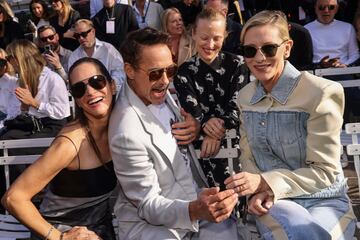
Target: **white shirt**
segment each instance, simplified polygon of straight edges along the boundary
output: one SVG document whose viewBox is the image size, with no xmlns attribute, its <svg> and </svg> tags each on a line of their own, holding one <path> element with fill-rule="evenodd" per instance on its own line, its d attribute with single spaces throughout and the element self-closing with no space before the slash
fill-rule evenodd
<svg viewBox="0 0 360 240">
<path fill-rule="evenodd" d="M 122 56 L 118 51 L 112 44 L 105 42 L 96 39 L 94 52 L 92 56 L 88 56 L 82 46 L 80 46 L 71 54 L 69 58 L 68 67 L 70 68 L 75 61 L 81 58 L 86 57 L 90 57 L 95 58 L 102 62 L 109 72 L 111 76 L 115 82 L 118 92 L 119 91 L 125 79 L 124 65 Z"/>
<path fill-rule="evenodd" d="M 37 109 L 30 106 L 28 113 L 38 118 L 49 117 L 56 120 L 60 120 L 65 118 L 69 116 L 70 112 L 69 95 L 65 84 L 63 79 L 56 73 L 52 71 L 47 67 L 44 67 L 41 73 L 39 80 L 38 93 L 34 98 L 40 102 L 39 108 Z"/>
<path fill-rule="evenodd" d="M 4 120 L 12 119 L 14 118 L 21 113 L 20 107 L 21 103 L 16 97 L 15 92 L 16 87 L 18 86 L 17 79 L 16 77 L 9 75 L 6 72 L 0 79 L 0 111 L 6 114 L 7 114 L 7 116 Z"/>
<path fill-rule="evenodd" d="M 103 8 L 103 0 L 90 0 L 90 17 L 93 18 L 96 14 L 98 12 Z M 116 3 L 127 4 L 130 2 L 127 0 L 116 0 Z"/>
<path fill-rule="evenodd" d="M 319 62 L 323 57 L 328 56 L 331 58 L 339 57 L 341 63 L 350 64 L 357 60 L 360 57 L 358 48 L 357 43 L 355 30 L 351 24 L 341 21 L 335 20 L 328 24 L 323 24 L 316 20 L 304 26 L 309 30 L 312 38 L 313 48 L 313 62 L 315 63 Z"/>
</svg>

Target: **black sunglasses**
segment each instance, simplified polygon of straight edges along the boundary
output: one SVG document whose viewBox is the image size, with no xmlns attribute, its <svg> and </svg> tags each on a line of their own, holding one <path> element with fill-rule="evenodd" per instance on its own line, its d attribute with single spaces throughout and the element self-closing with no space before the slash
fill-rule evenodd
<svg viewBox="0 0 360 240">
<path fill-rule="evenodd" d="M 150 81 L 156 81 L 162 78 L 164 73 L 165 72 L 168 78 L 172 78 L 176 73 L 178 68 L 176 64 L 174 64 L 170 66 L 165 68 L 155 69 L 148 71 L 150 70 L 145 70 L 139 67 L 139 69 L 147 73 Z"/>
<path fill-rule="evenodd" d="M 89 85 L 93 88 L 97 90 L 101 90 L 102 89 L 106 86 L 107 80 L 105 76 L 101 75 L 95 75 L 89 78 L 88 79 L 88 83 L 84 83 L 85 80 L 82 81 L 74 84 L 70 86 L 71 93 L 74 98 L 79 98 L 83 97 L 86 91 L 87 87 L 87 85 Z"/>
<path fill-rule="evenodd" d="M 266 57 L 274 57 L 276 54 L 279 47 L 288 40 L 284 40 L 281 44 L 266 44 L 260 47 L 256 47 L 249 45 L 243 45 L 241 48 L 242 55 L 246 58 L 254 58 L 258 50 L 262 50 L 261 51 L 265 56 Z"/>
<path fill-rule="evenodd" d="M 78 40 L 80 39 L 80 37 L 86 38 L 88 34 L 89 34 L 92 29 L 91 27 L 90 29 L 84 32 L 76 33 L 74 33 L 74 38 Z"/>
<path fill-rule="evenodd" d="M 336 5 L 319 5 L 318 8 L 318 10 L 323 11 L 327 8 L 330 12 L 331 11 L 335 9 Z"/>
<path fill-rule="evenodd" d="M 40 40 L 43 42 L 47 42 L 48 38 L 51 42 L 53 40 L 56 34 L 52 34 L 54 35 L 50 35 L 45 37 L 40 37 Z"/>
<path fill-rule="evenodd" d="M 0 59 L 0 68 L 2 68 L 6 66 L 7 62 L 7 60 L 5 59 Z"/>
</svg>

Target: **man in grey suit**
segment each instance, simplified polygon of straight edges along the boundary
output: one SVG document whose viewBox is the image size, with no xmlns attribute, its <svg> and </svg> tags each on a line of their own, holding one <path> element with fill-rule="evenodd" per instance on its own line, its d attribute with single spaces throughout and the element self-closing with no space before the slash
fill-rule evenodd
<svg viewBox="0 0 360 240">
<path fill-rule="evenodd" d="M 115 208 L 119 229 L 119 239 L 124 240 L 132 239 L 151 240 L 174 239 L 190 239 L 194 237 L 198 239 L 239 239 L 238 235 L 235 220 L 229 217 L 237 201 L 237 196 L 232 189 L 220 192 L 219 188 L 209 188 L 199 189 L 207 186 L 205 177 L 200 167 L 191 143 L 198 135 L 200 127 L 198 122 L 189 114 L 178 108 L 168 92 L 170 80 L 176 72 L 177 66 L 173 63 L 171 52 L 168 47 L 169 39 L 168 35 L 150 28 L 146 28 L 129 34 L 121 51 L 125 64 L 125 69 L 127 76 L 127 81 L 121 90 L 110 120 L 109 133 L 109 141 L 116 174 L 121 187 Z"/>
</svg>

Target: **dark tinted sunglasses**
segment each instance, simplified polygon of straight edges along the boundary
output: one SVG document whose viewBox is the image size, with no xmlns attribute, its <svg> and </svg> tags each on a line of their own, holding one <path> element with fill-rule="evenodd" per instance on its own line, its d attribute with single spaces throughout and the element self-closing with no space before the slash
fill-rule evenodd
<svg viewBox="0 0 360 240">
<path fill-rule="evenodd" d="M 262 50 L 261 51 L 265 56 L 266 57 L 274 57 L 276 54 L 279 47 L 288 40 L 284 40 L 281 44 L 266 44 L 260 47 L 256 47 L 249 45 L 243 45 L 241 51 L 242 51 L 242 55 L 246 58 L 254 58 L 258 50 Z"/>
<path fill-rule="evenodd" d="M 176 73 L 178 68 L 176 64 L 174 64 L 170 66 L 169 67 L 157 69 L 151 70 L 145 70 L 139 67 L 139 69 L 147 73 L 150 81 L 156 81 L 162 78 L 165 71 L 167 78 L 172 78 Z"/>
<path fill-rule="evenodd" d="M 86 38 L 88 34 L 89 34 L 92 29 L 91 27 L 90 29 L 84 32 L 76 33 L 74 33 L 74 38 L 78 40 L 81 38 L 79 37 Z"/>
<path fill-rule="evenodd" d="M 54 35 L 50 35 L 45 37 L 40 37 L 40 40 L 43 42 L 47 42 L 48 38 L 50 41 L 54 40 L 54 38 L 56 34 L 52 34 Z"/>
<path fill-rule="evenodd" d="M 336 5 L 319 5 L 318 8 L 318 10 L 323 11 L 327 8 L 330 12 L 331 11 L 335 9 Z"/>
<path fill-rule="evenodd" d="M 5 59 L 0 59 L 0 68 L 2 68 L 6 66 L 7 60 Z"/>
<path fill-rule="evenodd" d="M 85 94 L 87 87 L 87 85 L 89 85 L 93 88 L 97 90 L 101 90 L 102 89 L 106 86 L 107 80 L 104 75 L 94 75 L 88 79 L 88 83 L 84 83 L 85 80 L 74 84 L 70 86 L 71 93 L 73 97 L 77 98 L 81 98 Z"/>
</svg>

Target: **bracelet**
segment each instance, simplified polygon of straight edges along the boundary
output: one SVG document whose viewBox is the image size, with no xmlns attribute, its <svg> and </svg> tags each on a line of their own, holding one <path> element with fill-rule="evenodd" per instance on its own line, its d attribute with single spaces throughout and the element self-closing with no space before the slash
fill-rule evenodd
<svg viewBox="0 0 360 240">
<path fill-rule="evenodd" d="M 55 228 L 52 224 L 47 234 L 44 239 L 44 240 L 48 240 L 48 239 L 52 232 Z"/>
</svg>

